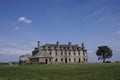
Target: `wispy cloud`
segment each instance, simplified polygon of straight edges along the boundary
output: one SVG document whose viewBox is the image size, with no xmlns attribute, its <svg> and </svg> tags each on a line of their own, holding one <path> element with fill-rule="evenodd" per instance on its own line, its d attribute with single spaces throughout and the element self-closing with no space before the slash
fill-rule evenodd
<svg viewBox="0 0 120 80">
<path fill-rule="evenodd" d="M 19 30 L 21 28 L 17 26 L 13 29 L 15 30 Z"/>
<path fill-rule="evenodd" d="M 26 46 L 24 43 L 3 43 L 5 44 L 0 43 L 0 54 L 22 54 L 31 53 L 32 51 L 32 47 L 29 46 L 33 46 L 31 44 L 27 44 L 26 42 Z"/>
<path fill-rule="evenodd" d="M 32 23 L 32 20 L 28 19 L 25 17 L 19 17 L 18 21 L 20 22 L 24 22 L 24 23 L 28 24 Z"/>
<path fill-rule="evenodd" d="M 95 53 L 95 51 L 91 50 L 86 51 L 89 53 Z"/>
<path fill-rule="evenodd" d="M 21 55 L 28 54 L 32 54 L 33 46 L 34 46 L 33 42 L 28 42 L 30 43 L 26 42 L 15 42 L 17 43 L 11 42 L 0 42 L 0 62 L 4 62 L 13 61 L 19 61 L 19 56 Z"/>
<path fill-rule="evenodd" d="M 120 35 L 120 30 L 119 30 L 115 32 L 117 33 L 116 34 Z"/>
</svg>

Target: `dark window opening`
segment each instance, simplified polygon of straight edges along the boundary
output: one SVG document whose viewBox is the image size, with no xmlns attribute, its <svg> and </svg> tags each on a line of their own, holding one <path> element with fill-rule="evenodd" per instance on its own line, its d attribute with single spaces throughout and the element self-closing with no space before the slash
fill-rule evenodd
<svg viewBox="0 0 120 80">
<path fill-rule="evenodd" d="M 51 58 L 50 57 L 49 62 L 51 62 Z"/>
<path fill-rule="evenodd" d="M 63 59 L 61 57 L 61 62 L 63 62 Z"/>
<path fill-rule="evenodd" d="M 75 56 L 75 51 L 74 54 Z"/>
<path fill-rule="evenodd" d="M 57 51 L 55 54 L 57 55 Z"/>
<path fill-rule="evenodd" d="M 85 57 L 84 60 L 85 62 Z"/>
<path fill-rule="evenodd" d="M 74 62 L 76 62 L 76 58 L 74 58 Z"/>
<path fill-rule="evenodd" d="M 70 51 L 69 53 L 69 57 L 71 55 Z"/>
<path fill-rule="evenodd" d="M 69 62 L 71 62 L 71 59 L 69 57 Z"/>
<path fill-rule="evenodd" d="M 63 55 L 62 51 L 61 54 L 62 55 Z"/>
<path fill-rule="evenodd" d="M 67 53 L 64 54 L 67 55 Z"/>
<path fill-rule="evenodd" d="M 51 56 L 51 51 L 50 54 Z"/>
</svg>

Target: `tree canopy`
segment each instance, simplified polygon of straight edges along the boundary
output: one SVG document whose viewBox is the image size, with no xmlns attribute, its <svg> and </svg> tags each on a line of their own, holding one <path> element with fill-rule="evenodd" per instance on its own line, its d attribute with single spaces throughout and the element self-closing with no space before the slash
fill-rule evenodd
<svg viewBox="0 0 120 80">
<path fill-rule="evenodd" d="M 111 47 L 110 49 L 108 46 L 98 46 L 98 50 L 96 52 L 97 57 L 98 55 L 98 60 L 101 60 L 99 59 L 103 60 L 103 63 L 105 63 L 105 59 L 110 58 L 111 58 L 113 54 L 112 53 Z"/>
</svg>

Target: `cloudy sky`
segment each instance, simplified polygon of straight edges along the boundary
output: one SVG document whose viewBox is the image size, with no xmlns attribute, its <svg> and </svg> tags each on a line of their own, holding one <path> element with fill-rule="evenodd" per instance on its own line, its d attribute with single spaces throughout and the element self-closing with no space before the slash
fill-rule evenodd
<svg viewBox="0 0 120 80">
<path fill-rule="evenodd" d="M 36 42 L 40 40 L 42 45 L 46 43 L 56 43 L 56 41 L 58 41 L 63 44 L 67 44 L 68 42 L 72 42 L 72 44 L 77 44 L 81 45 L 82 42 L 84 42 L 87 50 L 88 50 L 88 54 L 89 62 L 98 62 L 97 57 L 95 54 L 96 51 L 98 46 L 102 45 L 106 45 L 110 47 L 113 51 L 113 56 L 110 60 L 114 61 L 116 60 L 120 60 L 120 0 L 0 0 L 0 62 L 9 61 L 18 61 L 18 56 L 24 54 L 29 53 L 30 55 L 36 45 Z"/>
</svg>

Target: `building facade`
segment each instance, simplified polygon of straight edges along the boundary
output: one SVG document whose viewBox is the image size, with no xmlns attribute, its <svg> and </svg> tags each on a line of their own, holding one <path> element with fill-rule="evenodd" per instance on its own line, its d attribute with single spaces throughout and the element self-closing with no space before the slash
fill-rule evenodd
<svg viewBox="0 0 120 80">
<path fill-rule="evenodd" d="M 82 42 L 81 46 L 78 46 L 78 44 L 74 45 L 70 44 L 72 43 L 70 42 L 67 44 L 61 44 L 58 42 L 55 43 L 57 44 L 46 44 L 42 46 L 40 45 L 40 41 L 38 41 L 38 46 L 35 48 L 34 49 L 31 56 L 28 58 L 27 57 L 28 61 L 26 62 L 30 62 L 32 64 L 37 64 L 35 63 L 40 64 L 57 64 L 72 63 L 86 63 L 88 62 L 87 51 L 85 48 L 84 44 Z"/>
</svg>

